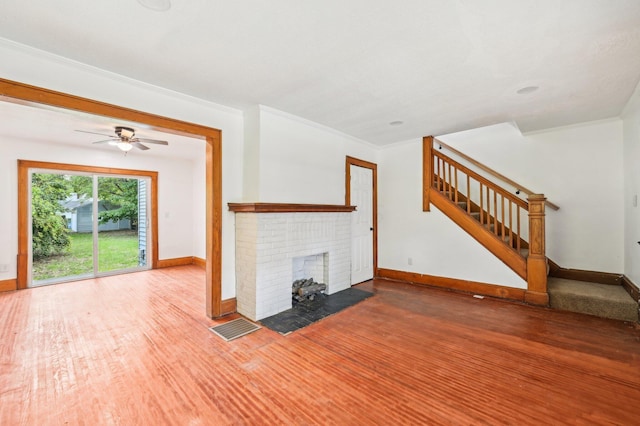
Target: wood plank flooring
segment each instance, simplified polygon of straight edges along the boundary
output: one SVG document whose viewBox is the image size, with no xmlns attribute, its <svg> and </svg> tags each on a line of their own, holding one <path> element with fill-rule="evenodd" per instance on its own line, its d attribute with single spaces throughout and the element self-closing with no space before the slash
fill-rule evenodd
<svg viewBox="0 0 640 426">
<path fill-rule="evenodd" d="M 229 425 L 510 424 L 639 424 L 640 414 L 640 330 L 632 324 L 522 305 L 516 303 L 379 280 L 359 286 L 374 291 L 377 295 L 286 337 L 265 329 L 227 343 L 206 328 L 219 322 L 205 318 L 204 273 L 200 267 L 184 266 L 0 294 L 0 425 Z"/>
</svg>

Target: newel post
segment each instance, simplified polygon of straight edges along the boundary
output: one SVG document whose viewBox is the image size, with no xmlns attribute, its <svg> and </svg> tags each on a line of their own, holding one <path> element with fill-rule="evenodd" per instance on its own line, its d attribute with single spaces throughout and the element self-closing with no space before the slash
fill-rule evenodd
<svg viewBox="0 0 640 426">
<path fill-rule="evenodd" d="M 423 207 L 423 211 L 427 212 L 430 211 L 430 193 L 433 182 L 433 155 L 432 151 L 433 147 L 433 136 L 427 136 L 423 138 Z"/>
<path fill-rule="evenodd" d="M 547 261 L 545 249 L 545 196 L 541 194 L 531 194 L 528 199 L 529 207 L 529 254 L 527 260 L 527 280 L 528 286 L 525 296 L 525 301 L 532 304 L 548 306 L 549 299 L 547 291 Z"/>
</svg>

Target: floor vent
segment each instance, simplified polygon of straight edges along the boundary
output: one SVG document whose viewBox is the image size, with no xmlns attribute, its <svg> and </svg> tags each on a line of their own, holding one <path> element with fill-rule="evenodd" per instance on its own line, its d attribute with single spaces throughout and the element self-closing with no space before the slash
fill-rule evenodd
<svg viewBox="0 0 640 426">
<path fill-rule="evenodd" d="M 261 327 L 243 318 L 239 318 L 223 324 L 215 326 L 209 328 L 209 330 L 215 333 L 226 341 L 230 341 L 260 329 Z"/>
</svg>

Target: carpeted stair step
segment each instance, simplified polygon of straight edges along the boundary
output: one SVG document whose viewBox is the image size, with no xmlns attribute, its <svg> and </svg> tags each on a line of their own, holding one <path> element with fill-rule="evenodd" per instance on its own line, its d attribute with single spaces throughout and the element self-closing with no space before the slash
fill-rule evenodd
<svg viewBox="0 0 640 426">
<path fill-rule="evenodd" d="M 601 284 L 548 277 L 548 289 L 551 307 L 557 309 L 593 315 L 601 317 L 634 322 L 638 322 L 639 318 L 638 302 L 634 301 L 622 286 Z"/>
</svg>

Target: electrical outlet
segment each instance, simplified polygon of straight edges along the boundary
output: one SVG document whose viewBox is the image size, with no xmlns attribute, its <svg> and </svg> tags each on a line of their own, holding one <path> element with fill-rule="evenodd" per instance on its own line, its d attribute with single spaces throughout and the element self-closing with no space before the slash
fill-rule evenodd
<svg viewBox="0 0 640 426">
<path fill-rule="evenodd" d="M 411 257 L 409 257 L 408 260 L 408 265 L 412 265 L 413 263 L 413 261 Z"/>
</svg>

